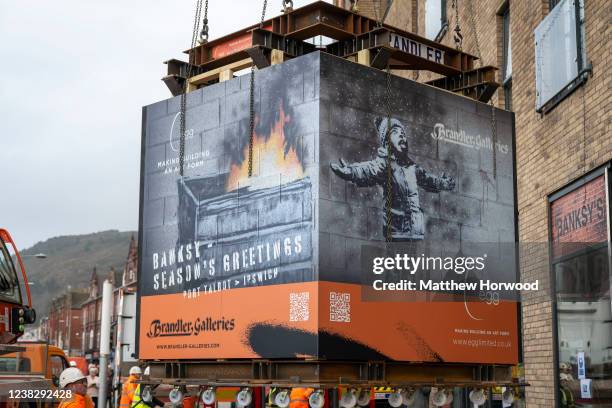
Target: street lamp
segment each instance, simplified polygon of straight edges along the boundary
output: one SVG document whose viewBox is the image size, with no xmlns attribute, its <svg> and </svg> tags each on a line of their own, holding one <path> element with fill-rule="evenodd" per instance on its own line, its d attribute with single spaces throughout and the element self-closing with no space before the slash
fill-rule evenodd
<svg viewBox="0 0 612 408">
<path fill-rule="evenodd" d="M 47 257 L 47 255 L 43 253 L 37 253 L 39 254 L 26 255 L 22 255 L 22 258 L 29 258 L 46 259 Z"/>
<path fill-rule="evenodd" d="M 25 254 L 21 256 L 23 260 L 24 259 L 32 258 L 41 259 L 47 259 L 47 255 L 43 253 L 40 253 L 36 254 Z M 28 282 L 29 285 L 33 285 L 36 283 L 29 281 L 31 282 Z"/>
</svg>

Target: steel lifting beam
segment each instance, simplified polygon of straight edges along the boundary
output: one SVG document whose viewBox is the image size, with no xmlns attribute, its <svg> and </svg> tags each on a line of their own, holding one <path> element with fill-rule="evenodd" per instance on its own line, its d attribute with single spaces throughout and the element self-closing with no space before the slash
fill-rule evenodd
<svg viewBox="0 0 612 408">
<path fill-rule="evenodd" d="M 496 74 L 497 68 L 493 66 L 482 67 L 463 72 L 453 76 L 445 77 L 426 82 L 427 84 L 454 92 L 484 102 L 488 102 L 500 84 L 496 82 Z"/>
<path fill-rule="evenodd" d="M 179 385 L 250 386 L 259 386 L 263 385 L 291 387 L 296 386 L 330 387 L 347 386 L 363 387 L 378 386 L 390 386 L 394 387 L 438 385 L 461 386 L 491 386 L 520 385 L 512 377 L 511 366 L 477 365 L 429 364 L 372 361 L 366 362 L 295 360 L 291 361 L 264 360 L 230 360 L 226 361 L 170 362 L 150 362 L 150 376 L 141 382 L 148 384 L 162 383 Z"/>
<path fill-rule="evenodd" d="M 191 76 L 200 76 L 203 80 L 189 82 L 188 90 L 214 82 L 217 76 L 204 74 L 240 64 L 247 59 L 258 68 L 268 67 L 272 62 L 271 55 L 274 49 L 281 61 L 319 50 L 344 58 L 357 58 L 357 54 L 363 51 L 361 59 L 367 59 L 367 65 L 380 69 L 390 68 L 397 70 L 426 70 L 446 76 L 428 84 L 452 91 L 485 102 L 489 100 L 499 85 L 495 81 L 494 67 L 474 68 L 477 57 L 408 32 L 386 25 L 379 26 L 377 21 L 322 1 L 318 1 L 265 21 L 262 25 L 255 25 L 185 51 L 189 56 L 189 63 L 176 60 L 168 60 L 168 75 L 163 78 L 173 95 L 179 95 L 184 87 L 186 74 L 191 63 Z M 321 49 L 305 41 L 317 36 L 326 36 L 336 41 Z"/>
<path fill-rule="evenodd" d="M 175 59 L 172 59 L 164 62 L 167 66 L 167 70 L 168 74 L 162 78 L 162 79 L 174 97 L 175 96 L 180 95 L 183 91 L 188 68 L 188 64 L 186 62 Z"/>
<path fill-rule="evenodd" d="M 248 32 L 248 37 L 236 38 L 232 52 L 227 53 L 217 48 L 220 44 L 215 45 L 216 42 L 201 45 L 195 48 L 195 52 L 190 54 L 191 66 L 191 77 L 197 76 L 225 67 L 231 67 L 249 58 L 257 68 L 265 68 L 271 64 L 271 50 L 279 50 L 288 58 L 294 58 L 317 50 L 315 45 L 298 40 L 286 37 L 264 29 L 255 28 Z M 189 66 L 187 62 L 174 59 L 166 61 L 168 74 L 162 79 L 166 84 L 174 97 L 182 93 Z M 215 55 L 219 57 L 213 59 Z"/>
<path fill-rule="evenodd" d="M 437 50 L 444 54 L 444 60 L 436 63 L 443 66 L 432 72 L 437 72 L 447 66 L 450 74 L 473 68 L 476 57 L 409 32 L 386 25 L 378 29 L 377 21 L 322 1 L 319 1 L 263 22 L 262 29 L 257 25 L 198 46 L 186 52 L 194 65 L 199 66 L 244 50 L 258 44 L 252 36 L 253 32 L 267 31 L 290 40 L 304 40 L 321 35 L 338 41 L 337 47 L 328 47 L 328 52 L 343 57 L 357 52 L 362 49 L 383 46 L 394 48 L 400 58 L 402 54 L 415 55 L 405 52 L 411 48 L 405 44 L 419 44 L 421 48 L 421 56 L 419 60 L 409 57 L 407 62 L 432 62 L 427 57 L 427 50 Z M 268 48 L 274 43 L 278 44 L 283 42 L 282 38 L 278 37 L 267 44 Z M 436 68 L 431 64 L 426 64 L 421 68 L 417 65 L 414 69 L 425 69 Z M 392 43 L 390 36 L 393 32 L 395 36 Z M 236 56 L 236 59 L 241 59 L 245 56 Z M 306 52 L 294 54 L 302 55 Z"/>
<path fill-rule="evenodd" d="M 199 69 L 204 70 L 213 69 L 246 58 L 249 50 L 255 47 L 260 47 L 267 50 L 275 49 L 283 51 L 290 57 L 295 57 L 303 55 L 316 50 L 314 45 L 265 29 L 256 28 L 252 28 L 238 36 L 234 34 L 205 44 L 200 45 L 193 49 L 188 51 L 191 63 Z"/>
<path fill-rule="evenodd" d="M 334 55 L 344 58 L 350 57 L 365 49 L 369 49 L 372 56 L 371 66 L 382 69 L 389 62 L 393 69 L 422 69 L 444 75 L 457 75 L 466 70 L 472 69 L 476 58 L 456 50 L 429 41 L 413 34 L 394 29 L 384 28 L 377 28 L 369 32 L 357 36 L 352 40 L 339 41 L 328 46 L 326 51 Z"/>
<path fill-rule="evenodd" d="M 304 55 L 317 50 L 316 46 L 312 44 L 262 29 L 255 29 L 253 32 L 253 44 L 259 46 L 270 49 L 276 49 L 282 51 L 286 54 L 293 57 Z"/>
</svg>

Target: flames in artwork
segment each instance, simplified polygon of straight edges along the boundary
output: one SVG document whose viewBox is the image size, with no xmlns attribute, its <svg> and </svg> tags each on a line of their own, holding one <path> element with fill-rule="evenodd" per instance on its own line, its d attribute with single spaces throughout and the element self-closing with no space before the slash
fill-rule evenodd
<svg viewBox="0 0 612 408">
<path fill-rule="evenodd" d="M 225 190 L 230 191 L 245 187 L 256 189 L 278 186 L 304 177 L 304 170 L 295 146 L 289 146 L 285 133 L 286 125 L 291 121 L 291 117 L 286 114 L 281 103 L 279 115 L 271 125 L 268 134 L 254 134 L 252 162 L 253 166 L 252 177 L 248 175 L 249 161 L 249 145 L 244 146 L 243 159 L 240 163 L 231 165 L 230 171 Z M 258 120 L 256 117 L 256 125 Z"/>
</svg>

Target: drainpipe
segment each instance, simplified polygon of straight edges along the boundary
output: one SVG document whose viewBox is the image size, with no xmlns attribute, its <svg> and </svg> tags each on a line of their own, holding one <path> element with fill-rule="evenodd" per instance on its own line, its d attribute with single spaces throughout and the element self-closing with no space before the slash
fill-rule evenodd
<svg viewBox="0 0 612 408">
<path fill-rule="evenodd" d="M 113 294 L 113 285 L 107 280 L 105 280 L 103 286 L 102 309 L 100 343 L 100 369 L 99 378 L 100 382 L 99 387 L 99 391 L 98 408 L 106 408 L 107 404 L 108 386 L 108 369 L 110 350 L 110 336 Z"/>
<path fill-rule="evenodd" d="M 122 288 L 118 290 L 118 309 L 116 327 L 116 337 L 117 335 L 115 350 L 115 356 L 114 367 L 115 365 L 113 380 L 113 385 L 118 385 L 120 380 L 120 369 L 122 360 L 123 348 L 122 339 L 123 341 L 123 318 L 124 296 L 124 289 Z M 119 392 L 116 392 L 114 398 L 116 408 L 119 406 Z"/>
</svg>

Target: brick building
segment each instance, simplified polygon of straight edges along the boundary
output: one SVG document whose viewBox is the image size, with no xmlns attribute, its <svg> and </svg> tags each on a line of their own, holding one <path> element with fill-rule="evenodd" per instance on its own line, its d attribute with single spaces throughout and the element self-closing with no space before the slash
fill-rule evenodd
<svg viewBox="0 0 612 408">
<path fill-rule="evenodd" d="M 113 267 L 106 275 L 100 276 L 97 269 L 93 268 L 88 288 L 78 291 L 69 289 L 61 295 L 53 299 L 48 316 L 42 317 L 39 321 L 39 325 L 33 336 L 39 339 L 46 339 L 51 343 L 63 349 L 71 356 L 83 356 L 90 360 L 95 360 L 99 359 L 102 294 L 102 281 L 109 280 L 113 285 L 113 313 L 111 323 L 111 344 L 113 348 L 121 342 L 117 342 L 118 316 L 121 312 L 121 304 L 125 304 L 127 297 L 131 297 L 130 302 L 134 301 L 134 296 L 127 296 L 136 294 L 138 249 L 136 241 L 132 236 L 124 268 L 117 272 Z M 133 331 L 133 327 L 129 325 L 128 329 Z M 129 346 L 134 346 L 132 341 Z"/>
<path fill-rule="evenodd" d="M 88 299 L 81 305 L 83 325 L 81 350 L 86 358 L 98 357 L 93 354 L 99 349 L 100 324 L 101 320 L 101 290 L 97 270 L 94 266 L 88 290 Z"/>
<path fill-rule="evenodd" d="M 133 236 L 131 239 L 126 262 L 122 271 L 117 271 L 112 268 L 107 275 L 101 280 L 95 267 L 92 272 L 88 289 L 88 298 L 81 304 L 82 320 L 81 349 L 83 356 L 91 360 L 97 360 L 99 357 L 100 343 L 100 335 L 102 304 L 102 284 L 103 280 L 108 280 L 114 285 L 113 298 L 113 307 L 111 337 L 112 344 L 116 344 L 116 332 L 120 303 L 123 298 L 123 294 L 127 292 L 132 293 L 136 291 L 136 276 L 138 252 L 138 246 Z"/>
<path fill-rule="evenodd" d="M 612 56 L 609 44 L 611 2 L 604 0 L 535 0 L 394 0 L 386 22 L 454 47 L 453 34 L 458 21 L 463 37 L 462 50 L 481 57 L 482 64 L 499 66 L 498 81 L 502 85 L 493 98 L 494 105 L 515 111 L 516 152 L 518 195 L 519 241 L 538 255 L 521 258 L 521 272 L 523 281 L 539 280 L 544 289 L 537 295 L 524 297 L 522 307 L 523 358 L 526 381 L 532 385 L 526 389 L 527 407 L 546 407 L 561 406 L 572 399 L 592 407 L 607 406 L 612 400 L 612 333 L 610 305 L 610 169 L 612 156 L 610 73 Z M 360 12 L 374 18 L 385 13 L 386 0 L 360 0 L 358 4 Z M 427 73 L 399 73 L 424 82 L 432 77 Z M 336 0 L 339 5 L 349 6 L 349 0 Z M 588 242 L 589 246 L 572 244 L 573 242 Z M 458 3 L 458 14 L 452 6 Z"/>
<path fill-rule="evenodd" d="M 87 298 L 87 294 L 82 291 L 76 291 L 69 288 L 65 293 L 57 297 L 52 300 L 47 322 L 47 333 L 49 341 L 65 351 L 69 355 L 81 355 L 82 316 L 81 309 L 82 302 Z"/>
</svg>

